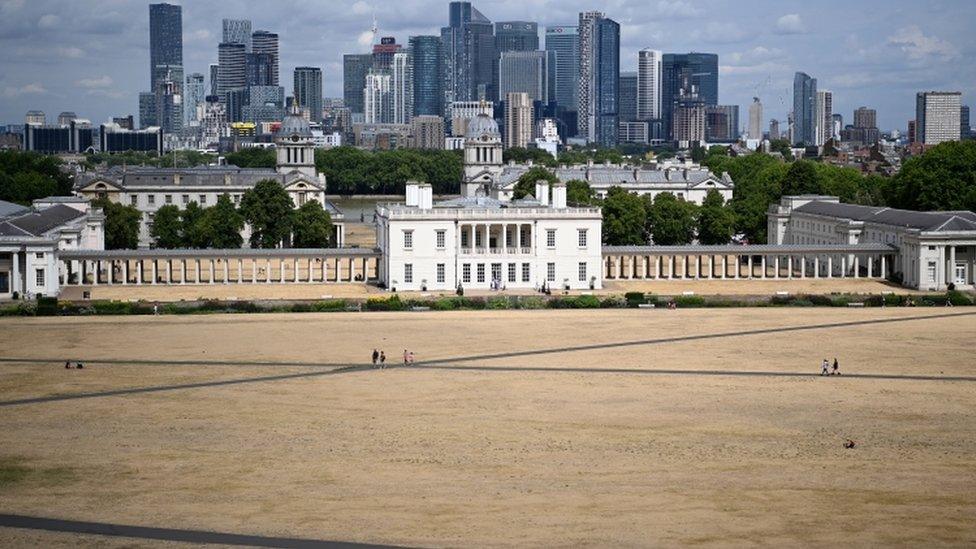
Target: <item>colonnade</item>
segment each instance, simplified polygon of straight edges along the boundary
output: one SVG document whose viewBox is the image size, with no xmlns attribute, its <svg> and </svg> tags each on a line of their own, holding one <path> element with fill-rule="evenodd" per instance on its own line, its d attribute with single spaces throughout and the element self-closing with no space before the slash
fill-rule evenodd
<svg viewBox="0 0 976 549">
<path fill-rule="evenodd" d="M 460 231 L 459 252 L 464 254 L 481 253 L 533 254 L 533 227 L 531 223 L 460 223 L 458 229 Z"/>
</svg>

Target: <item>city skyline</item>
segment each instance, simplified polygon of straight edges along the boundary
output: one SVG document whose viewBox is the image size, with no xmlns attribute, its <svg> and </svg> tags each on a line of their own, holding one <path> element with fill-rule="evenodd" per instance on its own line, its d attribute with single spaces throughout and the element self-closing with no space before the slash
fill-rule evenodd
<svg viewBox="0 0 976 549">
<path fill-rule="evenodd" d="M 904 129 L 914 114 L 915 92 L 930 90 L 962 90 L 965 105 L 976 92 L 976 69 L 962 61 L 976 52 L 976 40 L 966 32 L 966 22 L 976 17 L 976 7 L 962 2 L 943 2 L 936 6 L 916 6 L 907 2 L 876 2 L 855 6 L 828 1 L 813 9 L 794 2 L 759 2 L 746 12 L 708 1 L 663 0 L 646 5 L 624 0 L 598 5 L 577 1 L 558 3 L 542 0 L 526 5 L 487 1 L 472 4 L 494 22 L 514 20 L 538 22 L 540 36 L 548 26 L 576 24 L 579 12 L 598 8 L 621 24 L 621 71 L 637 70 L 637 51 L 647 47 L 674 54 L 693 51 L 718 53 L 721 79 L 720 104 L 749 105 L 756 94 L 763 100 L 766 118 L 785 120 L 792 100 L 792 78 L 796 70 L 808 73 L 834 92 L 834 111 L 849 117 L 861 104 L 876 108 L 881 129 Z M 116 0 L 95 11 L 81 3 L 64 5 L 53 1 L 0 1 L 0 44 L 13 54 L 0 61 L 0 123 L 19 123 L 30 108 L 53 113 L 70 110 L 96 122 L 138 111 L 138 93 L 150 86 L 144 71 L 149 58 L 147 1 Z M 309 2 L 286 2 L 274 11 L 254 12 L 254 3 L 242 0 L 215 5 L 186 1 L 183 5 L 184 72 L 207 72 L 222 38 L 222 19 L 251 19 L 253 28 L 272 31 L 281 35 L 281 74 L 291 74 L 295 66 L 321 66 L 325 96 L 342 96 L 342 54 L 368 52 L 372 36 L 369 31 L 375 11 L 381 36 L 389 35 L 406 44 L 410 35 L 437 35 L 448 19 L 447 2 L 419 1 L 378 8 L 364 0 L 325 5 Z M 840 14 L 830 25 L 823 25 L 822 17 Z"/>
</svg>

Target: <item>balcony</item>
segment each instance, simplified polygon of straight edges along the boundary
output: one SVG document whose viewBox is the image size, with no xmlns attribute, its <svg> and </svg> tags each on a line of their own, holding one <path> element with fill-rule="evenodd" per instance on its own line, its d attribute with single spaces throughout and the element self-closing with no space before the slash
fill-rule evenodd
<svg viewBox="0 0 976 549">
<path fill-rule="evenodd" d="M 490 248 L 480 247 L 473 248 L 469 247 L 461 247 L 459 250 L 459 255 L 528 255 L 532 254 L 532 248 L 528 247 L 494 247 Z"/>
</svg>

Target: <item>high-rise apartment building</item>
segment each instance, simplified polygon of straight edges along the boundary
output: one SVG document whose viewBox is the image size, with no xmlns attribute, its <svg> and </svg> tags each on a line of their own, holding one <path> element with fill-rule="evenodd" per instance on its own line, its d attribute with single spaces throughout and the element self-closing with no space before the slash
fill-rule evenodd
<svg viewBox="0 0 976 549">
<path fill-rule="evenodd" d="M 181 6 L 163 3 L 149 5 L 150 23 L 150 90 L 154 93 L 156 89 L 157 80 L 166 74 L 166 69 L 157 69 L 157 67 L 182 67 L 183 61 L 182 16 Z"/>
<path fill-rule="evenodd" d="M 182 89 L 183 83 L 183 74 L 181 70 L 178 74 L 169 73 L 162 79 L 157 81 L 157 88 L 155 92 L 156 122 L 164 134 L 175 134 L 182 131 L 184 118 Z"/>
<path fill-rule="evenodd" d="M 214 96 L 218 95 L 217 91 L 217 87 L 219 76 L 219 63 L 211 63 L 209 66 L 209 88 L 208 86 L 209 95 Z"/>
<path fill-rule="evenodd" d="M 815 129 L 814 144 L 818 146 L 822 146 L 833 137 L 833 129 L 832 92 L 825 90 L 817 90 L 815 121 Z"/>
<path fill-rule="evenodd" d="M 579 39 L 577 26 L 555 26 L 547 27 L 545 37 L 545 49 L 554 57 L 552 74 L 554 75 L 554 99 L 559 107 L 575 112 L 578 108 L 579 78 Z"/>
<path fill-rule="evenodd" d="M 445 66 L 445 106 L 455 101 L 470 101 L 482 99 L 490 99 L 495 96 L 492 88 L 495 51 L 493 28 L 490 20 L 473 7 L 470 2 L 456 2 L 449 3 L 449 25 L 441 29 L 441 35 Z"/>
<path fill-rule="evenodd" d="M 410 36 L 409 43 L 413 61 L 413 106 L 415 115 L 432 115 L 443 116 L 443 66 L 441 40 L 439 36 L 426 36 Z"/>
<path fill-rule="evenodd" d="M 252 41 L 251 20 L 222 19 L 222 43 L 235 43 L 245 45 L 245 52 L 252 52 Z"/>
<path fill-rule="evenodd" d="M 218 96 L 223 96 L 231 90 L 246 87 L 247 83 L 246 56 L 246 45 L 239 43 L 225 42 L 218 45 L 218 70 L 216 91 Z"/>
<path fill-rule="evenodd" d="M 737 140 L 739 136 L 739 105 L 707 105 L 704 107 L 706 120 L 705 140 L 709 142 L 732 142 Z"/>
<path fill-rule="evenodd" d="M 925 145 L 935 145 L 943 142 L 960 140 L 961 100 L 961 92 L 948 92 L 930 91 L 928 92 L 918 92 L 916 99 L 916 141 Z"/>
<path fill-rule="evenodd" d="M 192 124 L 199 122 L 197 106 L 205 102 L 206 95 L 205 79 L 203 73 L 192 73 L 186 76 L 183 94 L 184 127 L 188 127 Z"/>
<path fill-rule="evenodd" d="M 393 103 L 393 111 L 392 122 L 396 124 L 409 124 L 414 115 L 414 84 L 413 61 L 411 51 L 398 51 L 393 56 L 391 67 L 391 87 Z"/>
<path fill-rule="evenodd" d="M 372 54 L 344 54 L 343 59 L 343 97 L 345 107 L 349 109 L 351 113 L 358 114 L 364 113 L 363 91 L 365 87 L 367 74 L 372 67 L 373 59 Z"/>
<path fill-rule="evenodd" d="M 620 122 L 630 122 L 637 121 L 637 110 L 639 81 L 638 72 L 621 72 L 619 82 L 619 112 L 618 114 Z"/>
<path fill-rule="evenodd" d="M 860 107 L 854 111 L 853 118 L 853 126 L 846 127 L 840 133 L 841 140 L 845 142 L 849 142 L 853 144 L 870 145 L 876 144 L 880 138 L 880 133 L 877 127 L 877 116 L 875 110 L 865 107 Z"/>
<path fill-rule="evenodd" d="M 528 94 L 530 101 L 539 101 L 545 104 L 549 102 L 548 91 L 548 72 L 547 52 L 541 51 L 508 51 L 502 53 L 499 62 L 499 78 L 498 87 L 500 92 L 498 98 L 501 101 L 505 99 L 509 93 L 523 92 Z"/>
<path fill-rule="evenodd" d="M 293 87 L 295 100 L 300 107 L 309 109 L 311 121 L 320 123 L 322 119 L 322 104 L 323 100 L 322 87 L 323 77 L 321 68 L 315 67 L 297 67 L 294 71 L 294 82 Z"/>
<path fill-rule="evenodd" d="M 420 149 L 430 149 L 439 150 L 444 149 L 445 143 L 445 137 L 444 118 L 439 115 L 419 115 L 414 117 L 411 122 L 412 147 Z"/>
<path fill-rule="evenodd" d="M 769 123 L 769 133 L 768 137 L 771 141 L 773 140 L 777 140 L 781 138 L 780 125 L 779 120 L 775 119 L 771 119 Z"/>
<path fill-rule="evenodd" d="M 972 133 L 970 117 L 970 108 L 966 105 L 961 105 L 960 110 L 960 135 L 961 139 L 969 139 L 972 137 Z"/>
<path fill-rule="evenodd" d="M 877 128 L 877 113 L 875 109 L 871 109 L 863 106 L 855 110 L 853 116 L 853 126 L 856 128 Z"/>
<path fill-rule="evenodd" d="M 374 44 L 372 50 L 373 63 L 372 68 L 380 70 L 389 70 L 392 64 L 394 55 L 402 50 L 402 45 L 396 43 L 395 37 L 382 37 L 379 44 Z"/>
<path fill-rule="evenodd" d="M 582 12 L 579 16 L 579 39 L 580 57 L 578 135 L 591 143 L 610 148 L 616 146 L 619 109 L 619 75 L 620 29 L 618 23 L 605 17 L 601 12 Z"/>
<path fill-rule="evenodd" d="M 758 97 L 754 97 L 753 102 L 749 108 L 749 122 L 747 135 L 748 139 L 755 140 L 761 140 L 763 137 L 763 124 L 764 120 L 763 105 Z"/>
<path fill-rule="evenodd" d="M 643 49 L 638 54 L 637 89 L 637 120 L 656 120 L 661 118 L 662 84 L 662 62 L 663 56 L 661 51 L 649 49 Z"/>
<path fill-rule="evenodd" d="M 674 127 L 672 116 L 679 100 L 682 96 L 689 97 L 693 94 L 706 105 L 717 105 L 719 96 L 718 65 L 718 54 L 692 52 L 685 54 L 663 54 L 662 59 L 661 117 L 666 132 L 672 132 Z M 672 138 L 678 140 L 672 134 Z"/>
<path fill-rule="evenodd" d="M 276 86 L 280 85 L 279 74 L 279 39 L 278 34 L 262 30 L 257 30 L 252 35 L 252 52 L 256 54 L 267 54 L 271 56 L 271 79 L 269 85 Z"/>
<path fill-rule="evenodd" d="M 363 92 L 364 98 L 364 120 L 366 124 L 385 124 L 392 123 L 394 110 L 393 105 L 392 76 L 388 70 L 370 69 L 367 75 Z"/>
<path fill-rule="evenodd" d="M 793 114 L 794 118 L 792 139 L 793 145 L 810 144 L 816 144 L 817 110 L 817 80 L 802 72 L 796 72 L 794 77 L 793 98 Z"/>
<path fill-rule="evenodd" d="M 528 94 L 521 92 L 514 92 L 506 95 L 505 99 L 504 132 L 504 148 L 511 148 L 516 147 L 527 148 L 532 139 L 533 127 L 533 104 Z"/>
<path fill-rule="evenodd" d="M 271 54 L 265 53 L 245 53 L 246 77 L 246 86 L 273 86 L 273 58 Z"/>
</svg>

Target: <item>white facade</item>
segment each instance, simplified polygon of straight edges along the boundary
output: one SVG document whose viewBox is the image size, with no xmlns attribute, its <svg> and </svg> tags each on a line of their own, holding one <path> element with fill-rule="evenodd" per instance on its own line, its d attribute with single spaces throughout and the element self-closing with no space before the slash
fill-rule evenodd
<svg viewBox="0 0 976 549">
<path fill-rule="evenodd" d="M 961 110 L 961 92 L 918 92 L 916 102 L 916 140 L 926 145 L 935 145 L 948 141 L 958 141 L 961 136 L 960 114 Z"/>
<path fill-rule="evenodd" d="M 637 120 L 661 119 L 662 77 L 662 62 L 663 56 L 661 50 L 643 49 L 638 53 L 638 68 L 637 75 L 638 79 L 637 102 Z"/>
<path fill-rule="evenodd" d="M 822 146 L 833 137 L 832 96 L 832 92 L 825 90 L 819 90 L 817 93 L 815 115 L 815 145 Z"/>
<path fill-rule="evenodd" d="M 387 72 L 371 70 L 367 75 L 364 91 L 364 119 L 366 124 L 392 123 L 393 113 L 392 76 Z"/>
<path fill-rule="evenodd" d="M 747 137 L 751 140 L 763 140 L 763 124 L 764 120 L 763 115 L 763 105 L 758 97 L 754 97 L 754 101 L 749 108 L 749 123 Z"/>
<path fill-rule="evenodd" d="M 382 256 L 379 268 L 379 279 L 384 286 L 394 291 L 450 291 L 460 287 L 466 289 L 535 288 L 545 285 L 554 289 L 599 289 L 602 285 L 602 216 L 599 208 L 567 208 L 565 184 L 554 185 L 551 204 L 547 184 L 538 185 L 537 194 L 543 198 L 508 202 L 486 197 L 464 198 L 433 204 L 431 186 L 408 182 L 405 204 L 377 205 L 377 244 Z"/>
<path fill-rule="evenodd" d="M 413 96 L 413 69 L 412 56 L 409 51 L 400 51 L 393 55 L 391 68 L 392 72 L 391 85 L 393 108 L 393 117 L 392 122 L 396 124 L 409 124 L 414 115 Z"/>
</svg>

